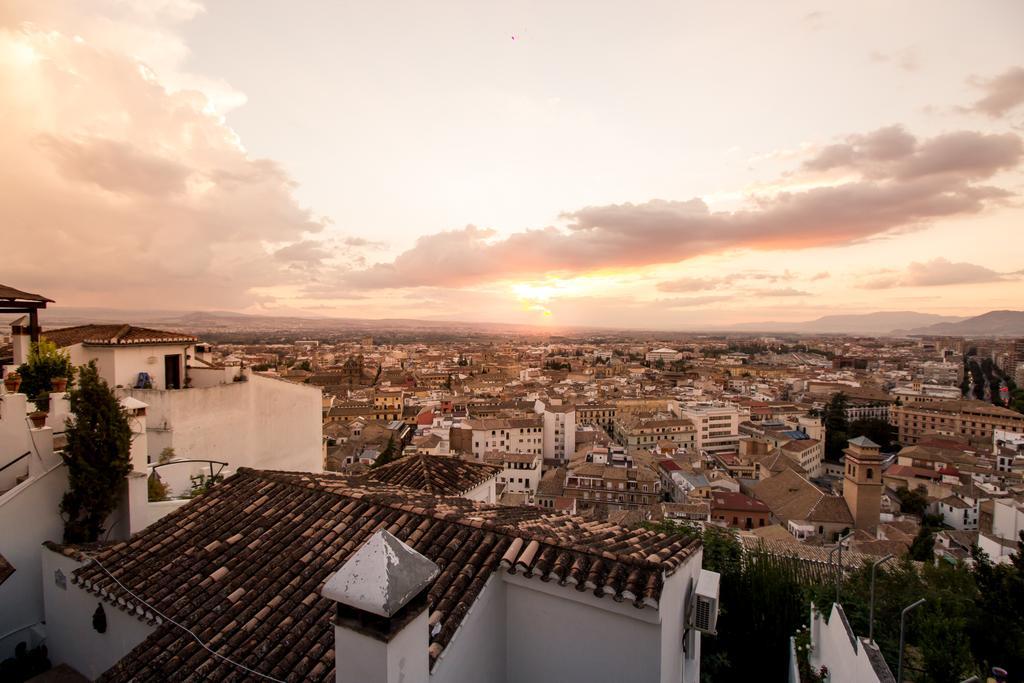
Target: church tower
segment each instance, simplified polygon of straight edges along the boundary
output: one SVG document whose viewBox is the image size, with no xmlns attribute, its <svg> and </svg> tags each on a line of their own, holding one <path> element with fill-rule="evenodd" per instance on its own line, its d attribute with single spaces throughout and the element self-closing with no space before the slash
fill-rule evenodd
<svg viewBox="0 0 1024 683">
<path fill-rule="evenodd" d="M 875 531 L 879 523 L 882 488 L 882 458 L 879 445 L 862 436 L 849 440 L 848 448 L 844 449 L 845 459 L 843 494 L 854 520 L 855 528 L 871 532 Z"/>
</svg>

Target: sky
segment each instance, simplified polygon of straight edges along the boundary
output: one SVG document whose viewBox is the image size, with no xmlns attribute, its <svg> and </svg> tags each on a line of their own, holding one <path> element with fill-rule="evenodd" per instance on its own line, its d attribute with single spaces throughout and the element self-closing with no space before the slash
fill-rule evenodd
<svg viewBox="0 0 1024 683">
<path fill-rule="evenodd" d="M 41 293 L 66 306 L 238 311 L 250 313 L 680 329 L 745 322 L 805 320 L 828 314 L 907 310 L 965 316 L 1024 303 L 1024 5 L 1016 0 L 875 2 L 504 2 L 273 2 L 269 0 L 9 0 L 0 6 L 0 218 L 4 284 Z"/>
</svg>

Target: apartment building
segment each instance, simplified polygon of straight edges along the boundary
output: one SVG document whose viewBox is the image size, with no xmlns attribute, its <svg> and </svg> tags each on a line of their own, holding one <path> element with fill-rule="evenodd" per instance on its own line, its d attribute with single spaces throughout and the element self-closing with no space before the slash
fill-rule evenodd
<svg viewBox="0 0 1024 683">
<path fill-rule="evenodd" d="M 576 404 L 576 420 L 578 425 L 583 426 L 590 425 L 600 427 L 607 431 L 612 430 L 617 408 L 613 404 L 593 403 Z"/>
<path fill-rule="evenodd" d="M 539 401 L 535 409 L 543 420 L 543 455 L 545 459 L 551 460 L 566 461 L 575 451 L 576 417 L 575 407 L 571 405 L 542 404 Z"/>
<path fill-rule="evenodd" d="M 661 500 L 661 482 L 657 474 L 648 467 L 625 468 L 593 463 L 582 463 L 566 469 L 563 495 L 576 499 L 577 509 L 581 511 L 602 505 L 609 511 L 634 509 L 655 504 Z"/>
<path fill-rule="evenodd" d="M 669 363 L 681 360 L 684 356 L 681 352 L 674 349 L 664 347 L 650 351 L 645 354 L 645 361 L 655 363 L 659 361 L 665 363 Z"/>
<path fill-rule="evenodd" d="M 483 462 L 485 455 L 490 452 L 524 453 L 534 455 L 544 455 L 544 419 L 541 415 L 535 417 L 466 419 L 461 426 L 461 430 L 469 431 L 471 435 L 468 451 L 476 461 Z"/>
<path fill-rule="evenodd" d="M 531 497 L 536 494 L 541 479 L 543 459 L 540 453 L 517 453 L 495 452 L 486 454 L 483 459 L 485 463 L 502 467 L 497 476 L 497 483 L 504 485 L 503 493 L 523 493 Z"/>
<path fill-rule="evenodd" d="M 961 389 L 957 386 L 918 382 L 913 382 L 909 384 L 895 387 L 889 393 L 894 397 L 899 399 L 901 403 L 906 404 L 928 402 L 939 402 L 954 401 L 961 398 Z"/>
<path fill-rule="evenodd" d="M 964 400 L 942 402 L 925 402 L 896 406 L 892 410 L 892 420 L 898 431 L 898 440 L 902 445 L 916 444 L 924 433 L 932 433 L 963 436 L 977 441 L 992 441 L 994 429 L 1017 433 L 1024 432 L 1024 415 L 1012 410 L 982 401 Z"/>
<path fill-rule="evenodd" d="M 749 412 L 741 412 L 740 407 L 730 404 L 722 404 L 703 403 L 699 404 L 685 405 L 679 407 L 681 416 L 692 422 L 696 429 L 696 449 L 711 453 L 727 451 L 737 451 L 739 442 L 739 423 L 749 417 Z"/>
<path fill-rule="evenodd" d="M 682 449 L 693 449 L 697 441 L 697 431 L 692 420 L 672 416 L 668 414 L 657 415 L 628 413 L 616 417 L 613 422 L 614 439 L 631 453 L 643 450 L 649 450 L 664 442 L 669 442 Z"/>
</svg>

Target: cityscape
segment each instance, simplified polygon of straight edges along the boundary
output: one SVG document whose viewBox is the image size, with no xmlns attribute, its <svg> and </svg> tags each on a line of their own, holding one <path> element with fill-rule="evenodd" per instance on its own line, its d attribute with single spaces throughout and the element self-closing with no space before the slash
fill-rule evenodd
<svg viewBox="0 0 1024 683">
<path fill-rule="evenodd" d="M 0 298 L 0 682 L 242 681 L 371 683 L 718 682 L 1008 683 L 1024 680 L 1024 218 L 1024 7 L 1015 2 L 802 3 L 519 3 L 503 6 L 448 0 L 430 5 L 162 0 L 16 1 L 0 12 L 4 257 Z"/>
</svg>

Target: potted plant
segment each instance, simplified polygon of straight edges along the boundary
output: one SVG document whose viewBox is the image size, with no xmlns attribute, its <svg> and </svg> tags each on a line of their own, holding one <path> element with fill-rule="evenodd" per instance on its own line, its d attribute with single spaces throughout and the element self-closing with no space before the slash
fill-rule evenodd
<svg viewBox="0 0 1024 683">
<path fill-rule="evenodd" d="M 39 429 L 44 427 L 48 414 L 46 411 L 37 410 L 28 415 L 32 423 L 34 428 Z"/>
<path fill-rule="evenodd" d="M 4 384 L 5 388 L 8 393 L 17 393 L 20 387 L 22 380 L 21 376 L 17 372 L 13 371 L 7 374 L 4 380 Z"/>
<path fill-rule="evenodd" d="M 68 378 L 63 376 L 58 377 L 51 378 L 51 385 L 53 392 L 57 393 L 61 393 L 66 391 L 68 383 Z"/>
</svg>

